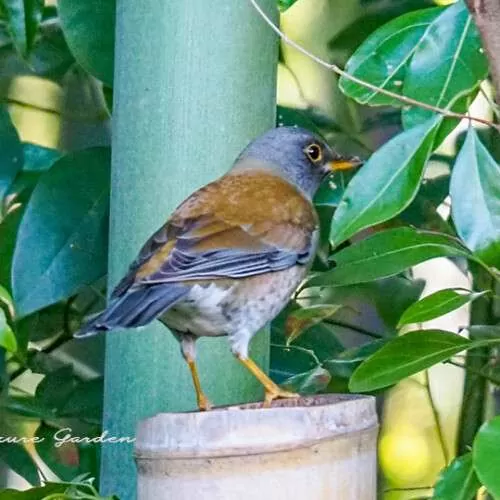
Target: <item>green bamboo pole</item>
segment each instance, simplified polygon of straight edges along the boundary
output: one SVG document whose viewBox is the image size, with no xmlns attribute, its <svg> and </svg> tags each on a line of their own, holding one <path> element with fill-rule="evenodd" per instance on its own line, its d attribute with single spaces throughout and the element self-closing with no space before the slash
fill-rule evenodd
<svg viewBox="0 0 500 500">
<path fill-rule="evenodd" d="M 170 212 L 191 192 L 225 172 L 247 141 L 275 124 L 275 71 L 277 60 L 277 40 L 246 1 L 207 0 L 173 1 L 142 0 L 138 2 L 118 1 L 116 35 L 110 245 L 110 285 L 115 284 L 148 236 L 165 221 Z M 104 429 L 112 436 L 134 436 L 137 421 L 160 412 L 188 410 L 196 406 L 188 371 L 179 352 L 178 344 L 162 325 L 156 325 L 137 331 L 113 333 L 107 336 L 105 380 Z M 262 394 L 257 384 L 230 355 L 226 339 L 203 339 L 199 344 L 199 362 L 204 389 L 214 403 L 223 404 L 256 399 Z M 135 470 L 131 445 L 109 443 L 102 447 L 101 487 L 104 494 L 116 493 L 122 500 L 135 499 Z M 268 363 L 268 335 L 260 334 L 253 342 L 253 357 L 265 367 Z M 276 13 L 275 0 L 261 0 L 269 12 Z"/>
</svg>

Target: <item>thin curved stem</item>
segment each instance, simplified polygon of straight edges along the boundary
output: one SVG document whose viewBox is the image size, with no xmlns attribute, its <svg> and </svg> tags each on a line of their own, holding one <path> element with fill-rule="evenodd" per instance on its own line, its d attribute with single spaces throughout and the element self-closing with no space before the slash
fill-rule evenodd
<svg viewBox="0 0 500 500">
<path fill-rule="evenodd" d="M 327 62 L 312 53 L 290 38 L 280 30 L 258 4 L 256 0 L 248 0 L 260 16 L 279 37 L 288 45 L 294 48 L 309 58 L 327 69 L 336 73 L 336 74 L 373 91 L 397 100 L 405 104 L 435 112 L 447 117 L 459 119 L 465 119 L 490 126 L 500 131 L 500 125 L 496 124 L 492 121 L 477 117 L 467 116 L 469 115 L 454 112 L 447 109 L 437 107 L 393 92 L 387 90 L 356 77 L 348 73 L 335 64 Z"/>
</svg>

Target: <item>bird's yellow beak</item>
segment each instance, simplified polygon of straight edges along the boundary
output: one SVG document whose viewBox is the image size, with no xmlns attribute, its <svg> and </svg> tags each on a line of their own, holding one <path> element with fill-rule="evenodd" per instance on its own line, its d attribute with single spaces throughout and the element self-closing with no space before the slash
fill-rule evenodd
<svg viewBox="0 0 500 500">
<path fill-rule="evenodd" d="M 339 157 L 329 162 L 325 165 L 326 169 L 330 172 L 345 171 L 350 170 L 359 166 L 363 164 L 363 161 L 359 157 L 354 156 L 350 157 Z"/>
</svg>

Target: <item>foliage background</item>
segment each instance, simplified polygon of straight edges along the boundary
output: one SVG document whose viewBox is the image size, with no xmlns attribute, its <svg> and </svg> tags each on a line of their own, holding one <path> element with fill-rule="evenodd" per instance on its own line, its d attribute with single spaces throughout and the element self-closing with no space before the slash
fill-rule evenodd
<svg viewBox="0 0 500 500">
<path fill-rule="evenodd" d="M 357 172 L 331 179 L 315 200 L 322 223 L 322 244 L 311 276 L 272 326 L 272 376 L 282 384 L 305 393 L 358 391 L 377 394 L 385 405 L 380 454 L 386 498 L 471 498 L 483 484 L 494 498 L 500 496 L 499 463 L 492 451 L 500 447 L 500 428 L 493 393 L 500 380 L 496 347 L 499 338 L 497 288 L 500 259 L 500 184 L 496 127 L 448 118 L 367 89 L 324 68 L 287 46 L 282 44 L 278 84 L 278 124 L 299 124 L 322 133 L 338 150 L 371 159 Z M 77 435 L 99 436 L 102 410 L 102 339 L 76 344 L 70 337 L 85 316 L 104 306 L 105 288 L 113 65 L 114 2 L 59 0 L 58 8 L 41 0 L 1 1 L 0 90 L 4 103 L 0 115 L 0 303 L 0 343 L 6 351 L 2 392 L 0 436 L 33 433 L 50 441 L 57 429 L 72 427 Z M 497 111 L 488 77 L 489 64 L 470 13 L 461 0 L 443 8 L 428 0 L 352 0 L 348 2 L 282 2 L 281 27 L 290 37 L 320 57 L 346 68 L 348 73 L 389 91 L 438 107 L 495 121 Z M 88 477 L 99 479 L 97 445 L 34 446 L 44 465 L 34 459 L 29 447 L 0 442 L 0 459 L 35 487 L 44 476 L 74 484 L 49 484 L 37 491 L 40 498 L 56 490 L 71 496 L 77 490 L 98 496 Z M 440 413 L 428 368 L 444 360 L 467 372 L 464 400 L 457 425 Z M 420 300 L 425 284 L 413 266 L 438 256 L 459 282 Z M 448 317 L 443 328 L 421 325 L 461 308 L 463 314 L 470 310 L 471 328 Z M 393 415 L 405 415 L 414 406 L 430 423 L 422 433 L 414 419 L 395 419 Z M 430 489 L 442 468 L 434 493 Z M 458 354 L 473 348 L 467 358 Z M 475 436 L 484 419 L 490 419 Z"/>
</svg>

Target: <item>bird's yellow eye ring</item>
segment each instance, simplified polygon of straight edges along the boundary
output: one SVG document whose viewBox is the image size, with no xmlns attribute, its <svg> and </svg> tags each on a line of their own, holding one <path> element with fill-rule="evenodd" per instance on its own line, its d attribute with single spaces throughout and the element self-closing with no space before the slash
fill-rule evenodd
<svg viewBox="0 0 500 500">
<path fill-rule="evenodd" d="M 323 157 L 323 154 L 321 146 L 315 143 L 313 143 L 306 147 L 304 151 L 309 160 L 314 163 L 318 163 L 322 161 Z"/>
</svg>

